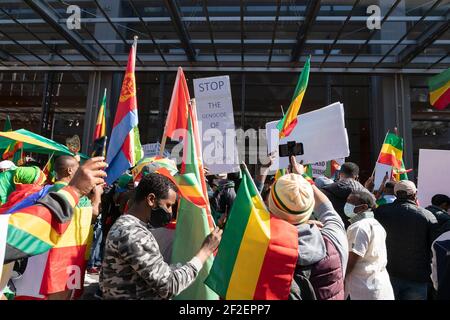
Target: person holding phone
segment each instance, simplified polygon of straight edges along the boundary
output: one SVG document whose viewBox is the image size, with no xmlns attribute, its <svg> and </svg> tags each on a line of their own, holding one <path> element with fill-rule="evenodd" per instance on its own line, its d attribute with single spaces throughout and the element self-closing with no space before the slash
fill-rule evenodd
<svg viewBox="0 0 450 320">
<path fill-rule="evenodd" d="M 172 208 L 177 199 L 177 188 L 167 177 L 151 172 L 143 177 L 136 189 L 133 204 L 127 213 L 119 217 L 109 231 L 106 241 L 104 252 L 104 257 L 100 277 L 100 286 L 102 290 L 104 299 L 128 299 L 132 300 L 151 299 L 169 299 L 179 294 L 193 283 L 205 262 L 217 248 L 221 239 L 222 231 L 218 228 L 205 238 L 202 246 L 194 257 L 184 265 L 170 265 L 165 262 L 157 241 L 148 226 L 153 217 L 158 217 L 159 221 L 168 223 L 172 217 Z"/>
</svg>

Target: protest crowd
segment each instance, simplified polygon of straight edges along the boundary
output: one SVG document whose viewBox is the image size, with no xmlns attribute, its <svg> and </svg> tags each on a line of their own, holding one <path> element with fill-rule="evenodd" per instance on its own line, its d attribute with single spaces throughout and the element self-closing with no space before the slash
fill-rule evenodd
<svg viewBox="0 0 450 320">
<path fill-rule="evenodd" d="M 73 300 L 82 297 L 85 275 L 99 274 L 99 287 L 95 295 L 99 299 L 180 299 L 381 300 L 425 300 L 450 299 L 450 193 L 433 195 L 430 206 L 424 208 L 418 203 L 416 184 L 408 179 L 399 151 L 400 139 L 396 133 L 387 135 L 381 154 L 394 155 L 392 175 L 386 174 L 380 186 L 376 186 L 374 174 L 366 181 L 360 181 L 358 164 L 350 162 L 334 163 L 331 176 L 312 177 L 307 164 L 299 163 L 293 154 L 288 156 L 289 166 L 269 176 L 274 159 L 271 154 L 269 163 L 261 166 L 260 175 L 251 177 L 244 163 L 236 173 L 213 174 L 202 164 L 195 107 L 190 98 L 182 71 L 178 74 L 164 132 L 164 138 L 173 139 L 175 129 L 185 128 L 188 132 L 183 138 L 183 160 L 178 164 L 163 155 L 145 159 L 136 149 L 137 113 L 134 73 L 135 48 L 132 47 L 107 154 L 96 153 L 89 157 L 69 148 L 63 153 L 50 152 L 47 165 L 27 156 L 13 163 L 13 157 L 0 162 L 0 230 L 3 235 L 0 250 L 3 261 L 0 284 L 1 300 Z M 280 132 L 285 136 L 290 134 L 302 100 L 294 99 L 280 124 Z M 304 94 L 309 74 L 309 61 L 300 78 L 294 98 Z M 106 134 L 103 126 L 95 135 L 99 139 Z M 101 111 L 97 124 L 105 126 Z"/>
</svg>

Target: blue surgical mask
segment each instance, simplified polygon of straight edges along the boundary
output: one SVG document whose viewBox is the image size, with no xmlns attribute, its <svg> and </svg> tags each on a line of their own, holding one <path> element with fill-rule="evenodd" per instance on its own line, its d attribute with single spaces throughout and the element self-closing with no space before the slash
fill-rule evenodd
<svg viewBox="0 0 450 320">
<path fill-rule="evenodd" d="M 356 206 L 352 204 L 347 202 L 344 207 L 344 212 L 347 217 L 351 219 L 357 215 L 354 211 L 356 207 Z"/>
</svg>

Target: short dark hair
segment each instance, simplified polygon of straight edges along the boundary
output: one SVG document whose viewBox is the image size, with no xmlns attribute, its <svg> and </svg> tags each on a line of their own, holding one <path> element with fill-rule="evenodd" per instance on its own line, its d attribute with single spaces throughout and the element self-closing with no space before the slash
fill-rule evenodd
<svg viewBox="0 0 450 320">
<path fill-rule="evenodd" d="M 75 157 L 67 155 L 61 155 L 56 158 L 54 162 L 54 170 L 59 178 L 61 178 L 64 174 L 66 169 L 74 165 L 78 162 Z"/>
<path fill-rule="evenodd" d="M 137 204 L 142 201 L 151 193 L 155 194 L 156 198 L 159 200 L 168 199 L 169 190 L 171 189 L 176 192 L 177 191 L 177 187 L 171 180 L 164 176 L 156 173 L 149 173 L 142 178 L 135 191 L 134 200 Z"/>
<path fill-rule="evenodd" d="M 366 204 L 371 209 L 375 208 L 375 206 L 376 204 L 374 195 L 367 191 L 361 190 L 357 191 L 353 191 L 351 194 L 359 200 L 360 204 Z"/>
<path fill-rule="evenodd" d="M 436 206 L 439 206 L 445 203 L 450 204 L 450 198 L 447 196 L 443 194 L 437 194 L 433 196 L 431 200 L 432 204 Z"/>
<path fill-rule="evenodd" d="M 395 186 L 395 182 L 391 181 L 387 181 L 389 182 L 386 182 L 385 187 L 385 189 L 389 189 L 393 191 Z"/>
<path fill-rule="evenodd" d="M 341 166 L 340 173 L 342 174 L 348 178 L 353 178 L 358 176 L 359 174 L 359 166 L 356 164 L 352 162 L 346 162 Z"/>
</svg>

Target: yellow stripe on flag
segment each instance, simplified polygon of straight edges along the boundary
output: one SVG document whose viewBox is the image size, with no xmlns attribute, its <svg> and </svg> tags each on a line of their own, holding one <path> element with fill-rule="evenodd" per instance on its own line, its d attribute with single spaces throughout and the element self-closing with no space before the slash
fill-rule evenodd
<svg viewBox="0 0 450 320">
<path fill-rule="evenodd" d="M 226 299 L 230 300 L 237 299 L 249 299 L 249 297 L 253 297 L 267 249 L 269 244 L 270 236 L 270 213 L 262 208 L 264 207 L 260 202 L 257 196 L 252 198 L 253 205 L 251 214 L 248 221 L 234 266 L 232 275 L 229 284 L 227 292 Z"/>
<path fill-rule="evenodd" d="M 389 144 L 383 144 L 381 151 L 381 153 L 392 154 L 396 157 L 395 158 L 401 161 L 402 157 L 402 150 L 400 150 L 396 148 Z"/>
<path fill-rule="evenodd" d="M 55 245 L 54 247 L 57 248 L 73 246 L 79 246 L 87 244 L 90 236 L 92 215 L 92 207 L 84 207 L 82 208 L 76 207 L 72 210 L 74 210 L 73 216 L 69 225 Z"/>
<path fill-rule="evenodd" d="M 58 234 L 54 231 L 49 223 L 42 219 L 36 216 L 28 214 L 18 212 L 10 215 L 9 223 L 18 229 L 20 229 L 49 244 L 52 245 L 59 239 Z"/>
<path fill-rule="evenodd" d="M 22 134 L 17 132 L 12 131 L 10 132 L 0 132 L 0 136 L 2 136 L 13 140 L 20 141 L 24 143 L 26 143 L 38 146 L 52 150 L 59 151 L 59 150 L 51 145 L 28 136 Z"/>
<path fill-rule="evenodd" d="M 183 186 L 179 185 L 179 188 L 182 189 L 182 194 L 186 196 L 187 197 L 198 197 L 203 198 L 203 194 L 199 188 L 195 186 Z"/>
<path fill-rule="evenodd" d="M 447 83 L 440 88 L 434 91 L 430 92 L 430 101 L 431 105 L 434 105 L 437 100 L 448 90 L 450 89 L 450 79 Z"/>
<path fill-rule="evenodd" d="M 284 123 L 283 129 L 289 126 L 290 123 L 295 120 L 295 119 L 298 115 L 299 110 L 301 106 L 302 101 L 305 93 L 305 91 L 302 91 L 295 99 L 291 104 L 289 107 L 289 110 L 287 115 L 285 125 Z"/>
</svg>

